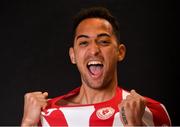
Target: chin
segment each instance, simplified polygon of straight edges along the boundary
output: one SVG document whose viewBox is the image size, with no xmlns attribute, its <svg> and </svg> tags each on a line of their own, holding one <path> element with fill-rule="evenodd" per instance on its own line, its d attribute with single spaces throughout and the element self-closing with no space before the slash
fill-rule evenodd
<svg viewBox="0 0 180 127">
<path fill-rule="evenodd" d="M 102 83 L 91 83 L 87 85 L 89 86 L 89 87 L 93 89 L 100 90 L 101 90 L 107 87 L 108 86 Z"/>
</svg>

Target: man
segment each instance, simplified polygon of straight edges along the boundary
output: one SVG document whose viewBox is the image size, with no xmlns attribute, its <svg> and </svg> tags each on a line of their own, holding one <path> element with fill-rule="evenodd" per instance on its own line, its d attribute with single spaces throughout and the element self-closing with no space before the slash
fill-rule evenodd
<svg viewBox="0 0 180 127">
<path fill-rule="evenodd" d="M 70 58 L 73 64 L 76 64 L 81 76 L 82 83 L 80 87 L 68 93 L 68 94 L 47 100 L 48 92 L 38 92 L 26 93 L 25 98 L 24 113 L 21 126 L 32 126 L 36 125 L 51 126 L 124 126 L 129 125 L 127 126 L 155 125 L 159 126 L 164 125 L 170 125 L 170 119 L 165 108 L 161 103 L 146 97 L 140 95 L 133 90 L 127 92 L 118 86 L 117 73 L 117 63 L 124 59 L 126 48 L 119 40 L 119 30 L 117 22 L 107 9 L 100 7 L 96 7 L 83 10 L 79 13 L 77 15 L 74 22 L 74 44 L 69 51 Z"/>
</svg>

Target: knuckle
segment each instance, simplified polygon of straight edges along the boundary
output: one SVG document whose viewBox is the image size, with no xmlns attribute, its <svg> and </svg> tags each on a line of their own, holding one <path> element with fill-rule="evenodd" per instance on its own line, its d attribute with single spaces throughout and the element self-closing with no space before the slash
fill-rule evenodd
<svg viewBox="0 0 180 127">
<path fill-rule="evenodd" d="M 126 98 L 126 100 L 128 100 L 132 98 L 131 95 L 127 95 Z"/>
<path fill-rule="evenodd" d="M 139 103 L 141 102 L 141 99 L 140 98 L 136 98 L 136 102 Z"/>
<path fill-rule="evenodd" d="M 124 103 L 124 107 L 129 107 L 130 105 L 129 101 L 127 101 Z"/>
<path fill-rule="evenodd" d="M 36 97 L 32 94 L 34 93 L 26 93 L 25 95 L 25 99 L 30 102 L 33 103 L 37 101 Z"/>
<path fill-rule="evenodd" d="M 31 96 L 29 98 L 30 103 L 31 102 L 32 102 L 36 101 L 35 97 Z"/>
<path fill-rule="evenodd" d="M 30 98 L 32 95 L 32 93 L 27 93 L 23 96 L 26 98 Z"/>
</svg>

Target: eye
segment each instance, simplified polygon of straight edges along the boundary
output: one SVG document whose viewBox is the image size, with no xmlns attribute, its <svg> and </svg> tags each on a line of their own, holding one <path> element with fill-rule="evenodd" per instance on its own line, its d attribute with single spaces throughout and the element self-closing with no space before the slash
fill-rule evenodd
<svg viewBox="0 0 180 127">
<path fill-rule="evenodd" d="M 83 41 L 78 44 L 81 46 L 87 46 L 88 44 L 88 42 L 87 41 Z"/>
<path fill-rule="evenodd" d="M 101 40 L 97 42 L 99 43 L 99 44 L 103 46 L 106 46 L 110 44 L 110 41 L 103 40 Z"/>
</svg>

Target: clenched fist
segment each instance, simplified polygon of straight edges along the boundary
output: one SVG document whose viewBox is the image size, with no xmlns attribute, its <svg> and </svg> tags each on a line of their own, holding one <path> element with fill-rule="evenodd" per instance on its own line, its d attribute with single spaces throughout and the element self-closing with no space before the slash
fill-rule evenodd
<svg viewBox="0 0 180 127">
<path fill-rule="evenodd" d="M 24 97 L 24 112 L 22 121 L 21 126 L 32 126 L 37 125 L 37 124 L 39 121 L 40 117 L 41 109 L 44 109 L 47 105 L 47 99 L 46 99 L 48 95 L 48 93 L 47 92 L 41 93 L 43 92 L 33 92 L 31 93 L 26 93 Z"/>
<path fill-rule="evenodd" d="M 120 109 L 122 121 L 124 122 L 124 125 L 131 126 L 139 126 L 143 125 L 142 118 L 145 111 L 146 101 L 146 99 L 137 93 L 136 94 L 135 90 L 131 90 L 129 95 L 127 95 L 126 99 L 122 100 L 121 104 L 120 105 Z"/>
</svg>

